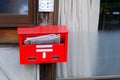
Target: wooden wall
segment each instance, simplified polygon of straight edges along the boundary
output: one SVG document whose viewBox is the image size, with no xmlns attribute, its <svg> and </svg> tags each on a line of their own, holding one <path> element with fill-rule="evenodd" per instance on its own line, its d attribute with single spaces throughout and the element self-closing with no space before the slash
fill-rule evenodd
<svg viewBox="0 0 120 80">
<path fill-rule="evenodd" d="M 18 28 L 0 28 L 0 43 L 18 43 L 18 39 L 17 30 L 16 29 Z"/>
</svg>

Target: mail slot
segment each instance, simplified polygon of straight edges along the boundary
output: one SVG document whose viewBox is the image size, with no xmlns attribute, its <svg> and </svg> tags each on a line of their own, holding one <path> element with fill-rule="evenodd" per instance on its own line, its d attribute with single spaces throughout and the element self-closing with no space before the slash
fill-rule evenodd
<svg viewBox="0 0 120 80">
<path fill-rule="evenodd" d="M 23 27 L 19 27 L 17 31 L 19 36 L 19 43 L 20 59 L 20 64 L 41 64 L 50 63 L 65 62 L 67 61 L 68 49 L 68 31 L 66 27 L 64 26 L 40 26 L 28 27 L 29 26 L 22 28 Z M 30 43 L 25 44 L 24 42 L 29 38 L 35 37 L 36 39 L 38 36 L 43 37 L 41 36 L 52 35 L 50 34 L 59 35 L 60 37 L 60 42 L 58 43 L 46 43 L 40 44 L 38 44 L 42 42 L 39 42 L 35 44 L 28 44 Z M 44 37 L 42 38 L 44 39 Z M 44 42 L 44 40 L 42 41 Z"/>
</svg>

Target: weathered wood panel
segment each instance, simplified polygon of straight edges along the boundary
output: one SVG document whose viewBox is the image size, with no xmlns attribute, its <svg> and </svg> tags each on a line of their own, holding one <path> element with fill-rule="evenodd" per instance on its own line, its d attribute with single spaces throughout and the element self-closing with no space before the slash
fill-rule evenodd
<svg viewBox="0 0 120 80">
<path fill-rule="evenodd" d="M 0 28 L 0 43 L 17 43 L 18 41 L 18 37 L 16 28 Z"/>
</svg>

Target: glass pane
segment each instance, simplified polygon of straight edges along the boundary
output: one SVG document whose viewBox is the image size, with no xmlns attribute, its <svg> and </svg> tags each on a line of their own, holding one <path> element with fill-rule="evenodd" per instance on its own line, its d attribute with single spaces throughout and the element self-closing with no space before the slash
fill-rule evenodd
<svg viewBox="0 0 120 80">
<path fill-rule="evenodd" d="M 28 0 L 0 0 L 0 14 L 28 14 Z"/>
<path fill-rule="evenodd" d="M 100 16 L 100 19 L 99 30 L 120 30 L 120 0 L 101 0 Z"/>
<path fill-rule="evenodd" d="M 101 0 L 100 17 L 99 28 L 98 43 L 99 47 L 98 45 L 98 51 L 96 61 L 96 65 L 95 76 L 103 76 L 116 75 L 120 75 L 120 0 Z M 118 80 L 120 80 L 119 78 Z"/>
</svg>

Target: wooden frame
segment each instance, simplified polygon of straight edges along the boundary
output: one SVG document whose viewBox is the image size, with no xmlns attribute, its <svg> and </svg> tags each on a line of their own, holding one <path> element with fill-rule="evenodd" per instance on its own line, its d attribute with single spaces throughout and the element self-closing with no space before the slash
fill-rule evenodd
<svg viewBox="0 0 120 80">
<path fill-rule="evenodd" d="M 12 28 L 8 27 L 10 28 L 3 27 L 5 28 L 0 28 L 0 38 L 1 36 L 0 40 L 0 44 L 3 43 L 18 43 L 18 37 L 17 32 L 17 28 L 13 27 L 15 28 Z"/>
<path fill-rule="evenodd" d="M 12 27 L 23 26 L 21 25 L 28 26 L 26 25 L 32 26 L 37 24 L 37 8 L 38 4 L 37 6 L 37 0 L 27 0 L 29 1 L 28 5 L 29 3 L 29 14 L 27 15 L 3 15 L 5 14 L 1 15 L 0 16 L 0 27 Z"/>
<path fill-rule="evenodd" d="M 55 1 L 54 4 L 55 4 L 54 9 L 54 23 L 53 21 L 54 25 L 56 25 L 58 24 L 58 19 L 59 7 L 59 0 L 53 0 Z"/>
</svg>

